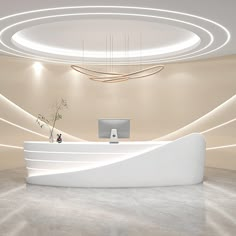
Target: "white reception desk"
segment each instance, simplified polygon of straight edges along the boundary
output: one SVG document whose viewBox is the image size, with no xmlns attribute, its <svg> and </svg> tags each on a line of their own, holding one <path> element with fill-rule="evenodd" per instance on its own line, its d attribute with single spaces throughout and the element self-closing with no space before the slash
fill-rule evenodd
<svg viewBox="0 0 236 236">
<path fill-rule="evenodd" d="M 118 144 L 111 144 L 103 142 L 65 142 L 60 144 L 56 143 L 38 142 L 24 142 L 24 152 L 26 164 L 28 172 L 27 182 L 33 184 L 54 186 L 77 187 L 143 187 L 198 184 L 203 181 L 205 157 L 205 142 L 203 136 L 199 134 L 192 134 L 170 142 L 122 142 Z"/>
</svg>

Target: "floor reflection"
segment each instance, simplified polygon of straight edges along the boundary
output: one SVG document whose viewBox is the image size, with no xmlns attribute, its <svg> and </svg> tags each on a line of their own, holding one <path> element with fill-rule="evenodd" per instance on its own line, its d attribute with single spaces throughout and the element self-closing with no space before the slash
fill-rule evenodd
<svg viewBox="0 0 236 236">
<path fill-rule="evenodd" d="M 235 235 L 236 229 L 236 202 L 235 198 L 236 194 L 236 172 L 213 169 L 206 169 L 206 179 L 204 184 L 188 186 L 147 188 L 102 189 L 76 188 L 63 188 L 28 185 L 24 183 L 25 170 L 19 168 L 18 170 L 4 171 L 0 171 L 0 235 L 18 235 L 22 236 L 35 235 L 57 235 L 81 235 L 85 236 L 89 235 L 100 235 L 104 236 L 109 235 L 145 236 L 154 235 L 168 236 L 181 235 L 185 236 L 194 235 Z"/>
</svg>

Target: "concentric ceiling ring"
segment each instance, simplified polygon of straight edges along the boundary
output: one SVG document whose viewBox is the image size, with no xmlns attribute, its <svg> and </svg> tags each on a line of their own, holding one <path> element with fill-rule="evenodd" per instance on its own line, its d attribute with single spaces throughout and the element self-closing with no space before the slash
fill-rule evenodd
<svg viewBox="0 0 236 236">
<path fill-rule="evenodd" d="M 150 64 L 151 63 L 176 61 L 190 59 L 202 56 L 216 51 L 225 46 L 230 41 L 230 33 L 226 28 L 218 23 L 205 18 L 185 13 L 160 9 L 122 6 L 76 6 L 74 7 L 65 7 L 44 9 L 19 13 L 1 18 L 0 21 L 1 25 L 0 30 L 0 46 L 5 53 L 23 57 L 55 62 L 59 62 L 71 64 L 76 64 L 81 63 L 82 59 L 81 57 L 61 55 L 57 53 L 47 53 L 37 50 L 27 51 L 23 46 L 13 42 L 12 38 L 15 34 L 23 29 L 31 27 L 40 24 L 44 24 L 52 22 L 73 19 L 78 19 L 82 17 L 90 17 L 101 16 L 118 17 L 137 18 L 150 21 L 156 21 L 186 29 L 196 34 L 201 40 L 200 44 L 181 53 L 174 55 L 167 54 L 165 55 L 154 55 L 142 58 L 142 63 Z M 106 60 L 95 58 L 82 58 L 89 64 L 104 64 Z M 114 63 L 121 64 L 125 64 L 126 62 L 119 59 L 114 61 Z M 137 58 L 134 58 L 130 60 L 133 64 L 138 62 Z"/>
</svg>

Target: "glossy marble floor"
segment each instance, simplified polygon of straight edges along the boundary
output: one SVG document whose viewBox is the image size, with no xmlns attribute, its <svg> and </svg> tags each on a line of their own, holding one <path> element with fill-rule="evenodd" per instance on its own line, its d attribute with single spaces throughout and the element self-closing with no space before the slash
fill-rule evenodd
<svg viewBox="0 0 236 236">
<path fill-rule="evenodd" d="M 3 236 L 72 236 L 119 236 L 155 236 L 189 236 L 202 235 L 223 236 L 236 235 L 236 172 L 213 169 L 207 169 L 204 184 L 192 186 L 176 187 L 141 188 L 123 189 L 82 189 L 47 187 L 40 186 L 26 185 L 24 181 L 25 169 L 16 169 L 14 170 L 0 171 L 0 235 Z"/>
</svg>

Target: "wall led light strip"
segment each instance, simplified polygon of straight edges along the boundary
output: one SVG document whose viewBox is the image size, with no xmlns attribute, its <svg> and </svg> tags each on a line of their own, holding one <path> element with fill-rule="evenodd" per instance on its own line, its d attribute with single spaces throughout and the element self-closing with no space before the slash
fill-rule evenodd
<svg viewBox="0 0 236 236">
<path fill-rule="evenodd" d="M 219 125 L 206 130 L 200 133 L 203 134 L 204 134 L 219 128 L 227 125 L 232 123 L 236 121 L 236 118 L 233 119 Z"/>
<path fill-rule="evenodd" d="M 153 140 L 163 140 L 175 138 L 175 137 L 180 135 L 184 133 L 184 132 L 189 133 L 194 131 L 193 129 L 195 125 L 199 125 L 202 122 L 211 118 L 212 116 L 213 118 L 215 114 L 222 111 L 222 109 L 230 105 L 231 105 L 236 102 L 236 95 L 233 96 L 221 104 L 217 107 L 212 110 L 201 117 L 192 122 L 185 126 L 177 130 L 166 135 L 165 135 Z"/>
<path fill-rule="evenodd" d="M 28 112 L 24 110 L 24 109 L 17 105 L 1 94 L 0 95 L 0 100 L 2 100 L 11 106 L 18 111 L 24 114 L 32 120 L 36 121 L 37 118 Z M 70 139 L 78 141 L 85 141 L 81 139 L 66 133 L 57 129 L 54 129 L 58 132 L 61 133 L 66 136 Z"/>
<path fill-rule="evenodd" d="M 192 25 L 193 27 L 197 27 L 206 33 L 210 36 L 210 40 L 208 44 L 204 47 L 199 50 L 173 57 L 148 60 L 148 63 L 169 62 L 183 60 L 201 56 L 214 52 L 222 48 L 229 42 L 230 38 L 230 33 L 225 27 L 218 23 L 209 19 L 202 17 L 186 13 L 176 11 L 172 11 L 163 9 L 147 8 L 143 7 L 121 6 L 73 6 L 71 7 L 66 7 L 50 8 L 31 11 L 19 13 L 7 16 L 0 19 L 4 25 L 1 32 L 1 42 L 5 49 L 1 50 L 5 52 L 14 55 L 30 58 L 36 58 L 47 61 L 68 63 L 72 64 L 74 63 L 78 63 L 78 61 L 72 59 L 68 60 L 53 58 L 26 53 L 17 49 L 13 45 L 9 45 L 5 42 L 3 42 L 4 34 L 9 29 L 15 25 L 16 26 L 17 22 L 22 23 L 38 20 L 49 19 L 54 17 L 60 19 L 60 17 L 65 17 L 74 15 L 109 15 L 132 16 L 143 17 L 156 18 L 163 19 L 175 22 L 182 22 L 183 24 Z M 204 24 L 209 24 L 208 28 L 212 30 L 220 30 L 222 31 L 220 35 L 225 37 L 224 41 L 217 44 L 218 37 L 207 29 L 200 26 L 200 22 Z M 165 14 L 172 15 L 172 18 L 163 16 Z M 189 21 L 199 21 L 199 24 L 195 24 Z M 11 23 L 9 26 L 7 21 L 11 19 Z M 184 20 L 179 18 L 188 18 L 188 20 Z M 79 14 L 78 11 L 84 12 Z"/>
<path fill-rule="evenodd" d="M 18 128 L 27 132 L 40 136 L 44 138 L 47 138 L 48 140 L 48 136 L 46 136 L 31 130 L 16 124 L 6 120 L 2 118 L 0 118 L 0 121 L 4 122 L 10 125 Z"/>
<path fill-rule="evenodd" d="M 232 144 L 230 145 L 218 146 L 214 147 L 206 148 L 207 151 L 212 150 L 222 149 L 229 148 L 235 148 L 236 146 L 236 144 Z"/>
<path fill-rule="evenodd" d="M 11 145 L 4 144 L 0 144 L 0 147 L 9 148 L 18 149 L 22 149 L 23 151 L 23 147 Z"/>
</svg>

